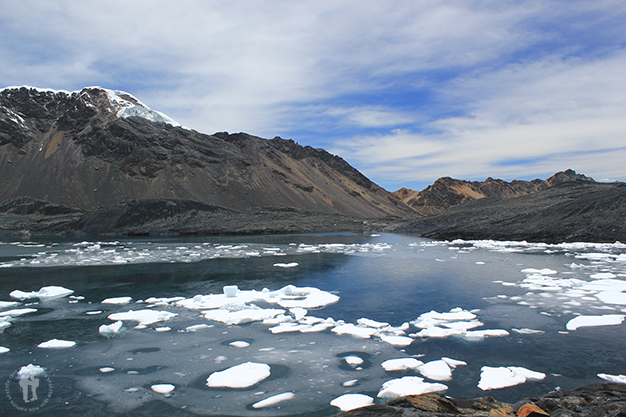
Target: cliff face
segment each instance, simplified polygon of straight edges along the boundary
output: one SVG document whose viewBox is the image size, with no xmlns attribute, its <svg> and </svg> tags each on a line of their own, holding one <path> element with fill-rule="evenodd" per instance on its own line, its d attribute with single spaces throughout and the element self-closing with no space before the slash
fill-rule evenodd
<svg viewBox="0 0 626 417">
<path fill-rule="evenodd" d="M 0 201 L 25 196 L 87 210 L 131 200 L 167 198 L 190 200 L 237 210 L 246 210 L 252 207 L 294 207 L 323 213 L 347 215 L 356 217 L 411 216 L 413 212 L 400 199 L 373 183 L 342 159 L 323 150 L 300 146 L 292 141 L 279 138 L 266 140 L 243 133 L 234 134 L 222 133 L 208 135 L 184 128 L 163 114 L 150 109 L 129 94 L 94 87 L 71 93 L 21 87 L 0 90 Z"/>
<path fill-rule="evenodd" d="M 498 179 L 488 178 L 484 181 L 468 181 L 453 179 L 449 177 L 440 178 L 421 192 L 403 188 L 393 193 L 418 212 L 427 215 L 438 213 L 449 207 L 459 205 L 468 201 L 490 197 L 499 198 L 512 198 L 534 193 L 563 182 L 580 180 L 593 182 L 594 180 L 571 170 L 557 173 L 546 180 L 536 179 L 532 181 L 522 181 L 516 180 L 509 182 Z"/>
</svg>

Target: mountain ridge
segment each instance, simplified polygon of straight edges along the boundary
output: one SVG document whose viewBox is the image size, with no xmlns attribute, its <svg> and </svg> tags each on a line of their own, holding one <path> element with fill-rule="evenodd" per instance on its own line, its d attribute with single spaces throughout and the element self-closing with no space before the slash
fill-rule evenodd
<svg viewBox="0 0 626 417">
<path fill-rule="evenodd" d="M 593 179 L 577 173 L 573 169 L 557 172 L 546 180 L 536 179 L 531 181 L 515 180 L 509 182 L 499 179 L 488 178 L 484 181 L 470 181 L 454 179 L 449 177 L 443 177 L 438 179 L 431 185 L 421 191 L 417 191 L 405 188 L 392 192 L 408 205 L 423 215 L 431 215 L 444 211 L 449 207 L 459 205 L 473 200 L 492 197 L 497 198 L 511 198 L 526 195 L 540 191 L 557 184 L 564 182 L 580 180 L 594 182 Z"/>
<path fill-rule="evenodd" d="M 412 217 L 415 213 L 395 196 L 372 182 L 338 156 L 279 137 L 269 140 L 243 133 L 230 134 L 224 131 L 208 135 L 181 126 L 164 114 L 150 109 L 130 94 L 92 86 L 73 93 L 22 87 L 0 89 L 0 201 L 24 196 L 87 210 L 92 210 L 126 201 L 157 198 L 191 200 L 241 211 L 257 207 L 295 207 L 323 213 L 368 218 L 391 216 Z"/>
</svg>

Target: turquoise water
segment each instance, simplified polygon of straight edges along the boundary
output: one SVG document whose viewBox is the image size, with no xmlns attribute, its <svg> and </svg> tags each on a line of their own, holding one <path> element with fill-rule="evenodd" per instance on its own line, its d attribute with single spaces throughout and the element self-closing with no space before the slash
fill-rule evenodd
<svg viewBox="0 0 626 417">
<path fill-rule="evenodd" d="M 0 301 L 18 301 L 18 305 L 2 307 L 0 313 L 25 307 L 37 310 L 14 318 L 0 336 L 0 345 L 11 350 L 0 355 L 0 377 L 5 385 L 4 400 L 0 404 L 1 415 L 23 415 L 20 394 L 15 372 L 30 363 L 46 370 L 39 390 L 49 400 L 30 403 L 33 415 L 301 415 L 326 415 L 339 411 L 329 402 L 343 393 L 361 393 L 375 398 L 384 382 L 404 376 L 421 376 L 418 370 L 384 372 L 381 365 L 386 359 L 413 357 L 425 362 L 447 357 L 468 363 L 453 370 L 451 380 L 439 381 L 448 387 L 446 394 L 455 397 L 492 396 L 505 402 L 601 381 L 597 374 L 625 375 L 626 324 L 566 329 L 567 322 L 578 315 L 625 315 L 626 307 L 614 286 L 617 302 L 607 303 L 580 284 L 608 278 L 613 283 L 626 280 L 625 245 L 537 245 L 491 242 L 437 242 L 404 235 L 325 234 L 251 237 L 204 237 L 161 239 L 127 239 L 81 242 L 57 239 L 0 243 Z M 275 291 L 289 285 L 314 288 L 340 296 L 336 303 L 308 310 L 307 315 L 355 324 L 361 317 L 399 327 L 430 311 L 447 312 L 455 308 L 473 312 L 483 325 L 473 330 L 505 330 L 506 335 L 476 339 L 458 335 L 442 338 L 414 336 L 420 329 L 410 324 L 404 335 L 414 335 L 409 346 L 394 346 L 375 336 L 366 339 L 333 333 L 330 327 L 322 332 L 271 333 L 272 325 L 257 322 L 235 325 L 206 320 L 200 310 L 187 309 L 171 302 L 153 306 L 137 301 L 165 297 L 191 298 L 199 294 L 221 294 L 226 285 L 237 285 L 240 290 Z M 248 361 L 270 364 L 271 376 L 247 389 L 208 388 L 205 379 L 212 373 Z M 522 367 L 545 374 L 545 378 L 510 387 L 483 391 L 477 387 L 483 367 Z M 136 329 L 136 322 L 124 322 L 124 331 L 109 339 L 98 333 L 99 326 L 112 323 L 108 315 L 142 308 L 177 313 L 177 317 Z M 71 298 L 13 300 L 9 295 L 13 290 L 36 291 L 45 286 L 61 286 L 74 291 Z M 266 408 L 254 409 L 252 403 L 282 392 L 293 392 L 294 398 Z M 76 346 L 65 349 L 44 349 L 36 346 L 51 339 L 74 341 Z M 166 396 L 150 389 L 154 384 L 173 384 L 174 390 Z M 132 296 L 130 304 L 101 304 L 106 298 Z M 345 363 L 345 356 L 357 356 L 364 361 L 359 367 Z M 197 323 L 212 326 L 193 333 L 184 329 Z M 247 348 L 231 347 L 232 341 L 247 341 Z M 529 280 L 528 268 L 545 271 Z M 280 268 L 277 263 L 298 263 L 292 268 Z M 356 379 L 354 387 L 342 383 Z"/>
</svg>

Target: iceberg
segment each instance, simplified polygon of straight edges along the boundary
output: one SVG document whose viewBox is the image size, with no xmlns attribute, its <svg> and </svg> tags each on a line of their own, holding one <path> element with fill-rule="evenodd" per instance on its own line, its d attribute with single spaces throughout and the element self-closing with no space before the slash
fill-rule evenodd
<svg viewBox="0 0 626 417">
<path fill-rule="evenodd" d="M 38 298 L 41 300 L 60 298 L 71 295 L 75 291 L 59 286 L 48 286 L 42 287 L 39 291 L 25 292 L 20 290 L 16 290 L 12 291 L 9 295 L 13 298 L 20 300 L 24 300 L 34 298 Z"/>
<path fill-rule="evenodd" d="M 418 395 L 433 392 L 440 392 L 449 389 L 446 385 L 438 383 L 428 383 L 424 382 L 423 378 L 414 376 L 406 376 L 401 378 L 388 381 L 383 384 L 381 389 L 377 395 L 380 398 L 394 398 L 409 395 Z"/>
<path fill-rule="evenodd" d="M 605 326 L 612 325 L 619 325 L 625 320 L 625 315 L 610 314 L 608 315 L 590 316 L 586 316 L 582 315 L 574 318 L 569 321 L 566 325 L 567 330 L 571 331 L 576 330 L 581 327 Z"/>
<path fill-rule="evenodd" d="M 108 325 L 101 325 L 99 328 L 99 333 L 108 338 L 112 337 L 119 333 L 122 328 L 123 323 L 120 319 L 120 321 L 116 321 L 115 323 Z"/>
<path fill-rule="evenodd" d="M 481 373 L 480 380 L 477 387 L 483 391 L 513 386 L 524 383 L 528 380 L 541 380 L 545 378 L 545 374 L 529 370 L 522 367 L 491 367 L 485 366 L 481 368 Z"/>
</svg>

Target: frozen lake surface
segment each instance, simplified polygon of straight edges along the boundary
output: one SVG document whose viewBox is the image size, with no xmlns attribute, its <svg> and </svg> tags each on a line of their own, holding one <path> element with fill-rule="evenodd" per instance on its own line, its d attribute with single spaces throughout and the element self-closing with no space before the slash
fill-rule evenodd
<svg viewBox="0 0 626 417">
<path fill-rule="evenodd" d="M 454 397 L 492 396 L 505 402 L 605 380 L 626 382 L 626 245 L 581 243 L 553 245 L 518 242 L 470 241 L 441 242 L 401 235 L 328 234 L 249 237 L 200 237 L 95 241 L 45 240 L 29 242 L 0 241 L 0 370 L 4 388 L 1 415 L 19 415 L 24 408 L 38 415 L 181 415 L 251 416 L 326 415 L 400 395 L 434 391 Z M 37 399 L 22 397 L 23 378 L 36 381 Z"/>
</svg>

